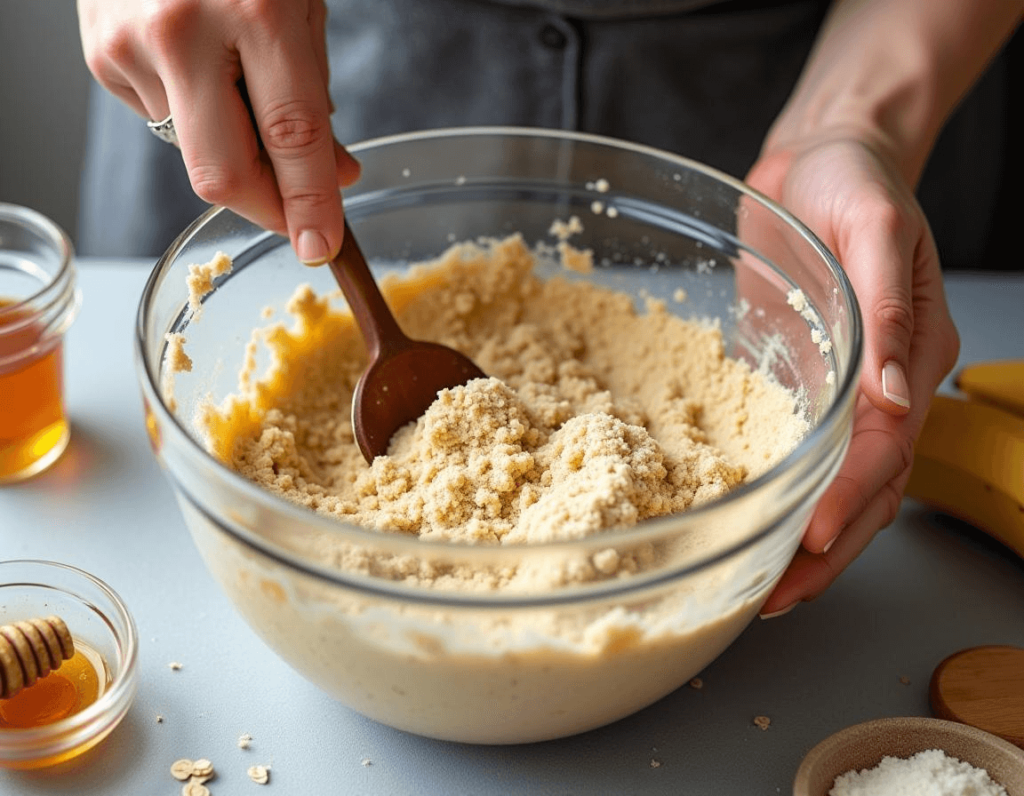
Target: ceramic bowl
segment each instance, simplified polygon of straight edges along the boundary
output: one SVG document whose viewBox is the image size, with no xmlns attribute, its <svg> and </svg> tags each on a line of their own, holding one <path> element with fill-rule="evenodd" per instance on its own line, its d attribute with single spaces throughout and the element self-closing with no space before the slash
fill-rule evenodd
<svg viewBox="0 0 1024 796">
<path fill-rule="evenodd" d="M 838 776 L 847 772 L 874 768 L 887 756 L 905 759 L 921 751 L 938 749 L 950 756 L 987 771 L 992 780 L 1004 788 L 1008 796 L 1024 796 L 1024 751 L 1004 740 L 972 726 L 945 720 L 921 717 L 897 717 L 869 721 L 843 729 L 822 741 L 809 752 L 800 765 L 794 783 L 793 796 L 827 796 Z"/>
</svg>

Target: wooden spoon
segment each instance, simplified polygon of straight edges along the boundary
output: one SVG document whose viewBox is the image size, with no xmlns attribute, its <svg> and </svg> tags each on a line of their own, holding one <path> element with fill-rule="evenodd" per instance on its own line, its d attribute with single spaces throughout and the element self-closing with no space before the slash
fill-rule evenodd
<svg viewBox="0 0 1024 796">
<path fill-rule="evenodd" d="M 342 249 L 330 266 L 359 326 L 367 348 L 369 363 L 357 382 L 352 403 L 352 421 L 356 443 L 368 462 L 386 453 L 392 437 L 399 428 L 418 419 L 435 400 L 440 390 L 465 384 L 470 380 L 487 377 L 470 359 L 453 349 L 439 344 L 411 339 L 403 333 L 386 304 L 352 232 L 346 220 Z"/>
</svg>

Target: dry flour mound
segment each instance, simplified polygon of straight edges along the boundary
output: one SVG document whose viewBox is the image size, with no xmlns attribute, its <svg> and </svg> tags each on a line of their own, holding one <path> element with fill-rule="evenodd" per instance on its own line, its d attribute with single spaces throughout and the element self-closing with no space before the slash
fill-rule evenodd
<svg viewBox="0 0 1024 796">
<path fill-rule="evenodd" d="M 848 772 L 838 776 L 828 796 L 1007 796 L 1006 790 L 992 780 L 986 771 L 947 755 L 941 750 L 933 749 L 920 752 L 908 758 L 884 757 L 876 768 Z"/>
<path fill-rule="evenodd" d="M 350 314 L 301 285 L 287 307 L 294 324 L 278 323 L 256 330 L 252 344 L 268 347 L 274 366 L 258 380 L 243 370 L 240 392 L 218 406 L 204 406 L 199 425 L 207 430 L 211 450 L 248 478 L 284 498 L 351 524 L 426 539 L 479 544 L 523 544 L 579 539 L 708 503 L 766 471 L 794 447 L 808 427 L 793 395 L 725 353 L 722 335 L 715 324 L 684 321 L 654 299 L 639 310 L 631 296 L 566 276 L 541 279 L 534 272 L 535 256 L 517 235 L 503 240 L 455 246 L 433 263 L 413 267 L 405 279 L 385 278 L 381 287 L 404 329 L 413 337 L 441 342 L 467 353 L 490 377 L 442 393 L 426 414 L 394 435 L 388 454 L 367 465 L 355 445 L 349 416 L 353 389 L 365 362 L 362 340 Z M 637 570 L 636 559 L 604 557 L 579 577 L 609 577 Z"/>
</svg>

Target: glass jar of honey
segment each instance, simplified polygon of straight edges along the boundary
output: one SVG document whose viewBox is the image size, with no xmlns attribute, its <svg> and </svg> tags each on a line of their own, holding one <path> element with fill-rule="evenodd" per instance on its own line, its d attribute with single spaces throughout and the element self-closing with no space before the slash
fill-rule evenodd
<svg viewBox="0 0 1024 796">
<path fill-rule="evenodd" d="M 66 448 L 70 435 L 63 386 L 63 339 L 80 306 L 71 240 L 55 223 L 34 210 L 0 202 L 0 484 L 26 479 L 54 463 Z"/>
</svg>

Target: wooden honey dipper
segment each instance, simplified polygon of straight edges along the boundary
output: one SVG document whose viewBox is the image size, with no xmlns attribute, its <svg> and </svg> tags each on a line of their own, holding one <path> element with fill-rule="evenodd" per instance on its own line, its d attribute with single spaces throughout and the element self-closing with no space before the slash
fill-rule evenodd
<svg viewBox="0 0 1024 796">
<path fill-rule="evenodd" d="M 62 662 L 73 657 L 75 651 L 72 636 L 63 620 L 55 615 L 44 618 L 35 618 L 0 626 L 0 699 L 10 698 L 60 667 Z"/>
</svg>

